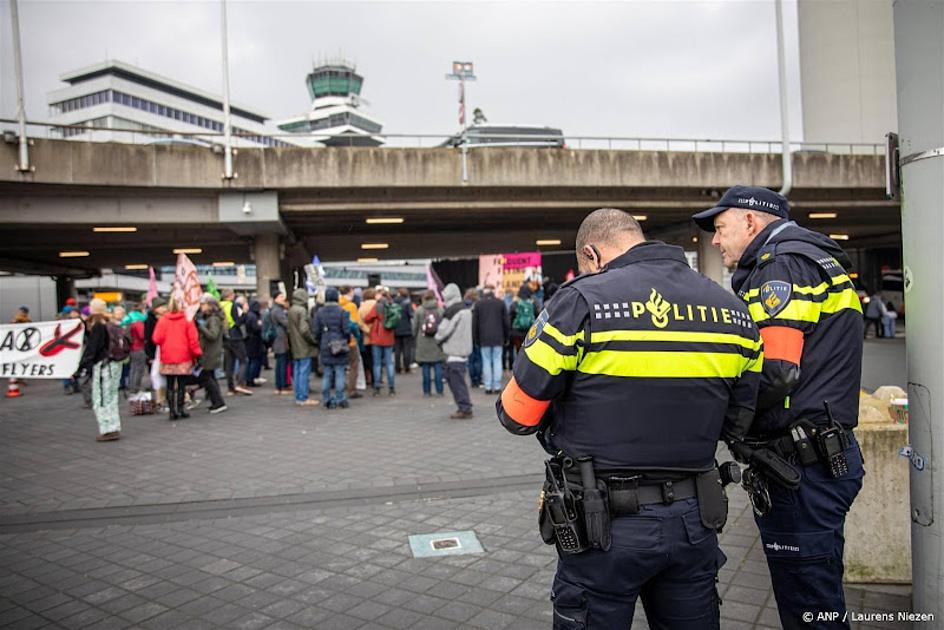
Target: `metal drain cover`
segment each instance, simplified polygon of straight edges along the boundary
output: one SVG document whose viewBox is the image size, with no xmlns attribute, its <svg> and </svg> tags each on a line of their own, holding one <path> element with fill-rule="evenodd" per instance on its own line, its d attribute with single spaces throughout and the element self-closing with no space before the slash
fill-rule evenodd
<svg viewBox="0 0 944 630">
<path fill-rule="evenodd" d="M 451 555 L 459 555 L 485 552 L 478 540 L 474 531 L 467 530 L 455 532 L 442 532 L 409 536 L 410 547 L 414 557 L 433 557 Z"/>
</svg>

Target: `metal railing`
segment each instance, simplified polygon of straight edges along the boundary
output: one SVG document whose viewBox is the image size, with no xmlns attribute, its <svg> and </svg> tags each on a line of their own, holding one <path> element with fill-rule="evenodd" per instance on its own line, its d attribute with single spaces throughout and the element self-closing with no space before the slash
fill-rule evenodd
<svg viewBox="0 0 944 630">
<path fill-rule="evenodd" d="M 645 151 L 778 154 L 782 153 L 782 142 L 778 140 L 654 138 L 607 136 L 584 136 L 549 134 L 486 134 L 476 133 L 467 148 L 475 150 L 492 146 L 515 146 L 547 149 Z M 221 152 L 223 148 L 223 134 L 211 132 L 183 132 L 160 130 L 138 130 L 78 125 L 66 125 L 28 120 L 27 129 L 29 137 L 61 138 L 89 142 L 121 142 L 135 144 L 190 144 Z M 265 148 L 260 139 L 266 138 L 309 148 L 322 148 L 315 144 L 330 139 L 336 146 L 339 140 L 347 140 L 350 146 L 355 146 L 366 137 L 379 139 L 384 143 L 380 148 L 437 148 L 452 149 L 457 134 L 389 133 L 342 136 L 314 133 L 255 133 L 233 132 L 232 136 L 237 148 Z M 884 155 L 885 143 L 851 143 L 847 142 L 825 143 L 791 142 L 789 151 L 849 155 Z M 15 141 L 15 132 L 11 129 L 3 129 L 4 141 Z M 16 120 L 0 119 L 0 124 L 16 124 Z"/>
</svg>

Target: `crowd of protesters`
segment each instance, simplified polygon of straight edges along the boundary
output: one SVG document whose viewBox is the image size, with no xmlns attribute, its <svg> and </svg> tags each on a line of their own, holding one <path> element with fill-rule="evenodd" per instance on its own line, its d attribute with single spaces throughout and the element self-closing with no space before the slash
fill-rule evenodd
<svg viewBox="0 0 944 630">
<path fill-rule="evenodd" d="M 348 409 L 353 399 L 397 395 L 396 375 L 420 371 L 423 397 L 443 396 L 447 384 L 457 407 L 449 418 L 465 419 L 473 416 L 472 388 L 496 395 L 502 388 L 503 374 L 510 366 L 549 294 L 547 285 L 531 281 L 504 295 L 492 285 L 462 291 L 454 284 L 413 296 L 407 289 L 324 287 L 313 296 L 304 288 L 276 295 L 267 304 L 225 288 L 218 297 L 206 292 L 192 317 L 172 298 L 155 297 L 148 303 L 109 306 L 98 297 L 80 308 L 73 297 L 68 299 L 57 317 L 83 320 L 87 330 L 78 371 L 62 383 L 66 394 L 80 394 L 97 419 L 99 442 L 121 439 L 121 396 L 139 404 L 138 413 L 166 413 L 172 422 L 190 417 L 190 411 L 207 399 L 209 413 L 218 414 L 228 409 L 220 383 L 224 382 L 228 396 L 250 396 L 269 381 L 261 376 L 263 369 L 273 371 L 274 395 L 291 395 L 296 406 Z M 321 376 L 321 398 L 311 395 L 311 375 Z M 17 312 L 16 321 L 30 321 L 25 306 Z"/>
</svg>

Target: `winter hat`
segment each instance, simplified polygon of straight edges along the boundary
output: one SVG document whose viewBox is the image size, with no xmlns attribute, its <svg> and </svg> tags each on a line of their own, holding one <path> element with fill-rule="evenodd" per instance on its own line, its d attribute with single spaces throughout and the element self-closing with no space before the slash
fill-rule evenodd
<svg viewBox="0 0 944 630">
<path fill-rule="evenodd" d="M 335 287 L 327 287 L 325 291 L 325 302 L 338 302 L 340 294 L 338 289 Z"/>
</svg>

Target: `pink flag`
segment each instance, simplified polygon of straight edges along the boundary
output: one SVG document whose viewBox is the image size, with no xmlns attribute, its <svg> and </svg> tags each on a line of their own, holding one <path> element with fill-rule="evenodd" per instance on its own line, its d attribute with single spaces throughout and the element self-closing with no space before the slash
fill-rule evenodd
<svg viewBox="0 0 944 630">
<path fill-rule="evenodd" d="M 153 267 L 149 267 L 149 287 L 146 296 L 145 300 L 146 304 L 150 307 L 151 303 L 154 298 L 158 296 L 155 274 Z"/>
<path fill-rule="evenodd" d="M 427 288 L 435 293 L 438 302 L 441 307 L 443 304 L 443 300 L 441 294 L 441 292 L 444 286 L 442 282 L 432 267 L 432 264 L 428 264 L 426 272 L 427 282 Z"/>
<path fill-rule="evenodd" d="M 199 303 L 203 292 L 197 276 L 197 272 L 193 263 L 186 255 L 181 253 L 178 257 L 175 278 L 172 293 L 177 303 L 185 313 L 188 320 L 192 320 L 199 307 Z"/>
</svg>

